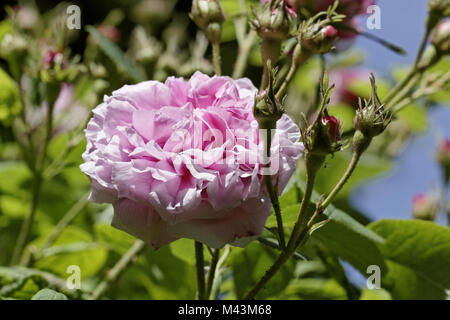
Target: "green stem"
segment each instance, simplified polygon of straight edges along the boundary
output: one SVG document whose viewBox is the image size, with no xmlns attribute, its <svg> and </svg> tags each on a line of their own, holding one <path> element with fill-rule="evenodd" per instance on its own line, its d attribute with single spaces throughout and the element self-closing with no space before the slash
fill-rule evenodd
<svg viewBox="0 0 450 320">
<path fill-rule="evenodd" d="M 244 298 L 244 299 L 249 300 L 254 299 L 257 294 L 285 263 L 295 252 L 296 248 L 295 244 L 297 243 L 298 239 L 302 234 L 302 227 L 312 194 L 316 173 L 323 163 L 324 157 L 313 156 L 307 152 L 306 157 L 307 170 L 306 179 L 306 184 L 303 197 L 297 218 L 297 220 L 287 246 L 286 251 L 282 252 L 275 261 L 273 265 L 268 269 L 264 275 Z"/>
<path fill-rule="evenodd" d="M 257 33 L 253 30 L 249 32 L 249 33 L 245 38 L 245 39 L 241 45 L 240 43 L 238 55 L 234 68 L 232 76 L 235 79 L 241 78 L 243 75 L 247 66 L 248 59 L 252 48 L 254 43 L 257 38 Z"/>
<path fill-rule="evenodd" d="M 297 239 L 300 237 L 303 224 L 305 220 L 308 207 L 310 203 L 311 198 L 315 181 L 316 174 L 319 169 L 322 165 L 325 159 L 325 156 L 316 156 L 306 153 L 306 171 L 307 169 L 306 178 L 306 184 L 302 200 L 297 219 L 287 246 L 287 253 L 292 253 L 296 250 L 295 244 L 297 243 Z"/>
<path fill-rule="evenodd" d="M 42 178 L 39 174 L 35 176 L 33 189 L 32 198 L 31 208 L 29 213 L 22 225 L 13 253 L 12 259 L 11 261 L 11 265 L 15 265 L 19 263 L 26 243 L 28 239 L 31 228 L 33 224 L 36 213 L 41 189 L 42 182 Z"/>
<path fill-rule="evenodd" d="M 425 47 L 427 43 L 429 37 L 431 33 L 431 29 L 430 31 L 428 27 L 421 41 L 420 47 L 414 62 L 413 66 L 406 76 L 392 89 L 384 99 L 384 103 L 386 104 L 396 97 L 399 92 L 410 82 L 411 78 L 415 76 L 418 71 L 423 72 L 424 70 L 419 69 L 419 65 L 424 53 Z"/>
<path fill-rule="evenodd" d="M 198 288 L 197 297 L 198 300 L 205 300 L 205 283 L 204 266 L 204 262 L 203 245 L 201 242 L 195 241 L 195 254 L 196 258 L 197 278 L 197 284 Z"/>
<path fill-rule="evenodd" d="M 286 246 L 284 231 L 282 216 L 277 191 L 274 189 L 270 175 L 265 175 L 265 181 L 271 201 L 276 217 L 277 222 L 278 238 L 281 250 L 285 250 Z"/>
<path fill-rule="evenodd" d="M 212 44 L 213 58 L 213 62 L 215 73 L 217 76 L 221 76 L 222 75 L 221 62 L 220 43 L 220 41 L 213 41 Z"/>
<path fill-rule="evenodd" d="M 354 170 L 356 167 L 361 155 L 359 152 L 353 152 L 353 154 L 350 162 L 345 172 L 339 181 L 327 197 L 320 206 L 322 211 L 331 203 L 334 198 L 340 191 L 346 183 L 352 174 Z"/>
<path fill-rule="evenodd" d="M 41 247 L 39 251 L 35 257 L 33 257 L 33 260 L 26 260 L 22 265 L 27 266 L 33 264 L 36 259 L 39 259 L 43 251 L 53 245 L 53 244 L 63 231 L 79 214 L 82 210 L 88 203 L 88 198 L 89 192 L 80 198 L 67 212 L 54 228 Z"/>
<path fill-rule="evenodd" d="M 128 267 L 133 261 L 135 257 L 139 255 L 146 247 L 146 243 L 140 240 L 136 240 L 130 248 L 119 260 L 112 269 L 110 269 L 105 277 L 97 286 L 94 290 L 92 294 L 89 298 L 91 300 L 97 300 L 104 296 L 104 295 L 110 287 L 113 284 L 118 281 L 119 277 Z"/>
<path fill-rule="evenodd" d="M 215 277 L 216 270 L 220 255 L 220 250 L 218 249 L 212 249 L 211 259 L 207 276 L 206 287 L 206 292 L 205 296 L 208 301 L 211 297 L 211 294 Z"/>
<path fill-rule="evenodd" d="M 33 190 L 31 209 L 29 214 L 22 225 L 14 251 L 11 263 L 13 265 L 19 263 L 22 254 L 30 233 L 35 217 L 40 196 L 42 183 L 43 183 L 43 178 L 42 174 L 44 169 L 48 146 L 50 142 L 53 129 L 53 115 L 54 105 L 60 90 L 61 84 L 47 84 L 46 93 L 47 102 L 48 106 L 46 124 L 46 131 L 43 146 L 38 157 L 36 165 L 33 170 L 35 183 Z"/>
<path fill-rule="evenodd" d="M 274 67 L 278 61 L 280 55 L 281 45 L 281 41 L 263 38 L 261 46 L 261 50 L 263 65 L 263 74 L 261 82 L 260 91 L 264 90 L 268 86 L 269 80 L 271 70 L 268 70 L 267 63 L 270 59 L 272 67 Z"/>
</svg>

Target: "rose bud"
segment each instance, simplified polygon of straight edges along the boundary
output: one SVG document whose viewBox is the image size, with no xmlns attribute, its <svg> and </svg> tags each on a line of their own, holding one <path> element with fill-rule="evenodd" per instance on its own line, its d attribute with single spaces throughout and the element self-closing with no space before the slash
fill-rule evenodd
<svg viewBox="0 0 450 320">
<path fill-rule="evenodd" d="M 325 135 L 330 139 L 330 143 L 336 143 L 340 141 L 341 139 L 340 125 L 337 119 L 333 116 L 327 114 L 323 116 L 321 120 L 322 124 L 322 128 L 324 128 Z"/>
<path fill-rule="evenodd" d="M 55 50 L 48 50 L 44 55 L 42 59 L 42 67 L 40 71 L 40 78 L 42 82 L 49 83 L 53 83 L 59 86 L 64 82 L 70 82 L 85 68 L 79 64 L 74 64 L 68 61 L 63 53 Z"/>
<path fill-rule="evenodd" d="M 442 168 L 444 172 L 444 180 L 446 184 L 450 181 L 450 139 L 446 138 L 440 142 L 439 147 L 436 153 L 436 160 L 438 161 Z"/>
<path fill-rule="evenodd" d="M 450 14 L 450 0 L 430 0 L 428 4 L 428 9 L 427 28 L 430 30 L 434 29 L 443 18 L 447 18 Z"/>
<path fill-rule="evenodd" d="M 14 7 L 13 8 L 12 17 L 15 22 L 17 23 L 18 27 L 24 30 L 32 30 L 35 28 L 39 21 L 39 15 L 38 11 L 34 7 L 27 5 L 18 5 Z"/>
<path fill-rule="evenodd" d="M 367 15 L 367 8 L 377 2 L 374 0 L 340 0 L 336 12 L 345 15 L 345 19 L 337 26 L 339 39 L 346 39 L 350 40 L 356 37 L 359 34 L 349 29 L 359 29 L 359 24 L 358 17 L 361 15 Z M 307 0 L 293 0 L 293 5 L 299 10 L 303 8 L 309 11 L 312 16 L 322 11 L 327 11 L 327 9 L 335 3 L 335 0 L 317 0 L 313 1 Z"/>
<path fill-rule="evenodd" d="M 310 154 L 319 156 L 324 158 L 327 154 L 332 154 L 340 150 L 342 146 L 341 139 L 341 130 L 339 121 L 333 116 L 329 115 L 325 108 L 323 112 L 318 112 L 316 118 L 307 130 L 307 131 L 302 134 L 304 141 L 305 147 Z"/>
<path fill-rule="evenodd" d="M 440 23 L 435 29 L 431 40 L 432 45 L 435 47 L 438 52 L 439 55 L 445 55 L 450 53 L 450 20 L 445 20 Z"/>
<path fill-rule="evenodd" d="M 368 100 L 364 99 L 364 106 L 361 100 L 359 102 L 359 107 L 356 111 L 356 114 L 354 120 L 354 124 L 356 131 L 353 140 L 353 147 L 355 152 L 362 153 L 369 145 L 373 137 L 380 135 L 384 131 L 391 121 L 392 117 L 392 114 L 384 109 L 377 95 L 376 88 L 375 78 L 373 74 L 371 74 L 370 80 L 372 88 L 371 98 Z"/>
<path fill-rule="evenodd" d="M 157 81 L 147 81 L 132 85 L 127 85 L 115 91 L 93 110 L 93 116 L 86 129 L 87 145 L 81 170 L 90 178 L 92 186 L 90 201 L 113 204 L 114 214 L 112 225 L 149 243 L 155 249 L 181 238 L 195 239 L 213 248 L 220 248 L 227 244 L 244 246 L 261 234 L 271 210 L 271 203 L 264 185 L 263 166 L 259 161 L 263 156 L 264 144 L 258 137 L 258 124 L 253 114 L 257 90 L 248 78 L 235 80 L 228 77 L 213 77 L 197 72 L 187 81 L 182 78 L 169 77 L 163 84 Z M 279 190 L 283 189 L 294 172 L 296 160 L 302 155 L 299 127 L 284 113 L 277 122 L 271 157 L 278 159 L 279 167 L 277 175 Z M 251 161 L 252 155 L 257 155 L 255 161 Z"/>
<path fill-rule="evenodd" d="M 264 5 L 260 13 L 254 20 L 250 21 L 252 25 L 258 33 L 261 38 L 265 39 L 269 39 L 282 41 L 292 37 L 297 28 L 297 14 L 295 10 L 283 0 L 276 5 L 275 7 L 273 2 L 269 1 Z"/>
<path fill-rule="evenodd" d="M 218 0 L 192 0 L 192 7 L 189 16 L 195 23 L 199 28 L 206 32 L 209 25 L 217 23 L 218 24 L 222 24 L 225 19 L 223 11 L 221 6 Z"/>
<path fill-rule="evenodd" d="M 320 54 L 326 53 L 332 51 L 334 48 L 335 40 L 336 42 L 338 32 L 333 26 L 329 25 L 319 29 L 318 30 L 317 25 L 310 25 L 310 27 L 301 30 L 299 36 L 299 41 L 302 46 L 313 53 Z"/>
<path fill-rule="evenodd" d="M 436 218 L 439 211 L 439 202 L 434 195 L 430 195 L 420 194 L 416 194 L 413 198 L 413 205 L 412 209 L 413 217 L 417 219 L 429 221 L 434 221 Z"/>
<path fill-rule="evenodd" d="M 44 56 L 43 61 L 44 68 L 51 68 L 57 66 L 61 66 L 66 63 L 64 60 L 64 56 L 61 52 L 53 50 L 50 50 L 46 52 Z"/>
</svg>

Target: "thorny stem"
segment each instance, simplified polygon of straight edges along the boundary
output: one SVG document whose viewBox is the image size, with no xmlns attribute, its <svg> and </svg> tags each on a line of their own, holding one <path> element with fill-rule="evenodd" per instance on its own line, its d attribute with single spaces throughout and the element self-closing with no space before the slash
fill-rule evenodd
<svg viewBox="0 0 450 320">
<path fill-rule="evenodd" d="M 287 246 L 286 251 L 281 252 L 281 253 L 276 260 L 272 266 L 268 269 L 264 275 L 256 284 L 252 289 L 243 299 L 249 300 L 254 299 L 256 295 L 294 253 L 296 249 L 295 244 L 300 240 L 299 237 L 302 236 L 301 229 L 306 212 L 309 205 L 313 190 L 314 183 L 317 170 L 307 170 L 306 185 L 297 220 Z M 305 156 L 308 157 L 308 154 Z"/>
<path fill-rule="evenodd" d="M 60 84 L 54 86 L 48 83 L 47 94 L 47 102 L 48 106 L 46 124 L 46 132 L 43 146 L 38 157 L 36 165 L 33 170 L 35 183 L 33 188 L 31 208 L 29 213 L 22 225 L 15 248 L 14 249 L 11 264 L 12 265 L 19 263 L 22 254 L 30 233 L 35 217 L 40 196 L 43 179 L 42 175 L 47 155 L 47 151 L 53 129 L 53 112 L 56 99 L 59 92 Z"/>
<path fill-rule="evenodd" d="M 206 287 L 206 292 L 205 297 L 208 301 L 210 299 L 216 272 L 217 266 L 219 260 L 220 254 L 220 250 L 218 249 L 212 249 L 211 255 L 211 259 L 207 276 Z"/>
<path fill-rule="evenodd" d="M 203 245 L 201 242 L 195 241 L 195 254 L 196 258 L 197 280 L 197 299 L 200 300 L 205 300 L 205 285 L 204 264 Z"/>
<path fill-rule="evenodd" d="M 79 214 L 82 210 L 88 203 L 88 197 L 89 193 L 84 195 L 72 206 L 58 223 L 47 238 L 37 254 L 35 258 L 34 256 L 32 260 L 27 259 L 21 264 L 25 266 L 32 264 L 36 258 L 39 259 L 40 255 L 44 250 L 48 248 L 53 244 L 63 231 Z"/>
<path fill-rule="evenodd" d="M 420 47 L 414 62 L 413 66 L 409 72 L 404 78 L 404 79 L 397 84 L 388 94 L 384 99 L 384 103 L 387 104 L 396 97 L 399 92 L 408 84 L 413 76 L 418 72 L 424 72 L 419 67 L 420 62 L 422 58 L 426 44 L 431 33 L 431 31 L 428 27 L 421 41 Z"/>
<path fill-rule="evenodd" d="M 37 174 L 35 178 L 33 189 L 32 198 L 31 208 L 29 213 L 22 225 L 17 241 L 13 254 L 11 262 L 11 265 L 15 265 L 19 263 L 21 256 L 29 235 L 36 213 L 38 201 L 40 195 L 42 180 L 41 174 Z"/>
<path fill-rule="evenodd" d="M 283 223 L 282 217 L 281 210 L 277 193 L 273 186 L 271 176 L 269 175 L 265 175 L 265 181 L 271 201 L 276 216 L 278 236 L 281 250 L 284 250 L 286 246 L 285 239 Z"/>
<path fill-rule="evenodd" d="M 237 59 L 234 68 L 232 76 L 235 79 L 241 78 L 243 75 L 247 66 L 248 59 L 252 48 L 254 43 L 257 38 L 257 33 L 253 30 L 248 33 L 248 34 L 242 44 L 239 45 L 239 50 Z"/>
<path fill-rule="evenodd" d="M 261 45 L 261 51 L 264 69 L 263 70 L 263 74 L 260 87 L 260 91 L 264 90 L 268 86 L 270 74 L 271 70 L 268 70 L 267 63 L 270 59 L 272 67 L 277 64 L 280 54 L 281 47 L 281 43 L 279 40 L 275 40 L 264 38 L 263 37 Z"/>
<path fill-rule="evenodd" d="M 222 76 L 221 62 L 220 43 L 220 39 L 219 41 L 212 41 L 212 42 L 213 62 L 215 74 L 218 76 Z"/>
<path fill-rule="evenodd" d="M 112 269 L 110 269 L 104 279 L 97 285 L 89 299 L 93 300 L 97 300 L 101 298 L 107 291 L 111 285 L 118 281 L 120 276 L 128 267 L 139 254 L 145 249 L 146 243 L 140 240 L 136 240 L 130 248 L 119 260 Z"/>
<path fill-rule="evenodd" d="M 358 152 L 353 152 L 353 154 L 350 162 L 345 172 L 339 181 L 327 197 L 320 206 L 322 211 L 331 203 L 335 196 L 339 193 L 342 188 L 346 183 L 352 174 L 357 165 L 358 162 L 361 156 L 362 155 Z"/>
</svg>

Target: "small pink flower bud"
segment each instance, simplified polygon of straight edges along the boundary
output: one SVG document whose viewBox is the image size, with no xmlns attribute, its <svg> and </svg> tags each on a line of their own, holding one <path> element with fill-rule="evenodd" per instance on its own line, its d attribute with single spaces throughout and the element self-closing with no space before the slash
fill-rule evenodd
<svg viewBox="0 0 450 320">
<path fill-rule="evenodd" d="M 416 194 L 413 198 L 412 203 L 412 210 L 414 218 L 417 219 L 429 221 L 434 221 L 438 213 L 439 209 L 438 201 L 436 201 L 435 197 L 431 195 L 420 194 Z"/>
<path fill-rule="evenodd" d="M 436 159 L 442 167 L 444 175 L 444 179 L 447 184 L 450 180 L 450 139 L 446 138 L 440 142 L 438 149 L 436 153 Z"/>
<path fill-rule="evenodd" d="M 50 50 L 45 54 L 44 59 L 44 66 L 45 68 L 49 68 L 57 64 L 62 64 L 64 61 L 64 57 L 62 53 L 58 51 L 52 50 Z"/>
<path fill-rule="evenodd" d="M 322 34 L 323 34 L 325 38 L 333 38 L 337 37 L 337 30 L 332 26 L 331 25 L 324 27 L 322 30 Z"/>
<path fill-rule="evenodd" d="M 443 21 L 438 25 L 434 31 L 432 38 L 432 43 L 434 47 L 435 47 L 440 54 L 446 54 L 450 53 L 450 20 L 447 20 Z"/>
<path fill-rule="evenodd" d="M 321 120 L 323 125 L 327 128 L 328 137 L 332 143 L 337 143 L 341 138 L 340 126 L 338 120 L 333 116 L 328 115 L 324 115 Z"/>
</svg>

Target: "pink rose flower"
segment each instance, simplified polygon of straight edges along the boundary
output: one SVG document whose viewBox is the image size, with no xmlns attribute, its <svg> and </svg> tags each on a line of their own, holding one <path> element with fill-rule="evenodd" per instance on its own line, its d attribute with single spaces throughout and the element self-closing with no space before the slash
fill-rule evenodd
<svg viewBox="0 0 450 320">
<path fill-rule="evenodd" d="M 171 76 L 165 83 L 149 81 L 123 87 L 104 99 L 104 103 L 96 107 L 86 130 L 87 146 L 81 170 L 90 178 L 93 188 L 90 198 L 94 202 L 114 204 L 113 226 L 123 230 L 149 243 L 156 249 L 179 238 L 195 239 L 217 249 L 228 243 L 242 247 L 262 233 L 267 218 L 270 214 L 270 202 L 262 180 L 264 148 L 253 113 L 254 100 L 257 90 L 248 79 L 234 80 L 228 77 L 212 77 L 196 72 L 189 81 Z M 278 121 L 271 152 L 271 161 L 278 164 L 279 193 L 283 190 L 295 169 L 295 162 L 301 155 L 304 146 L 299 142 L 300 130 L 286 114 Z"/>
</svg>

